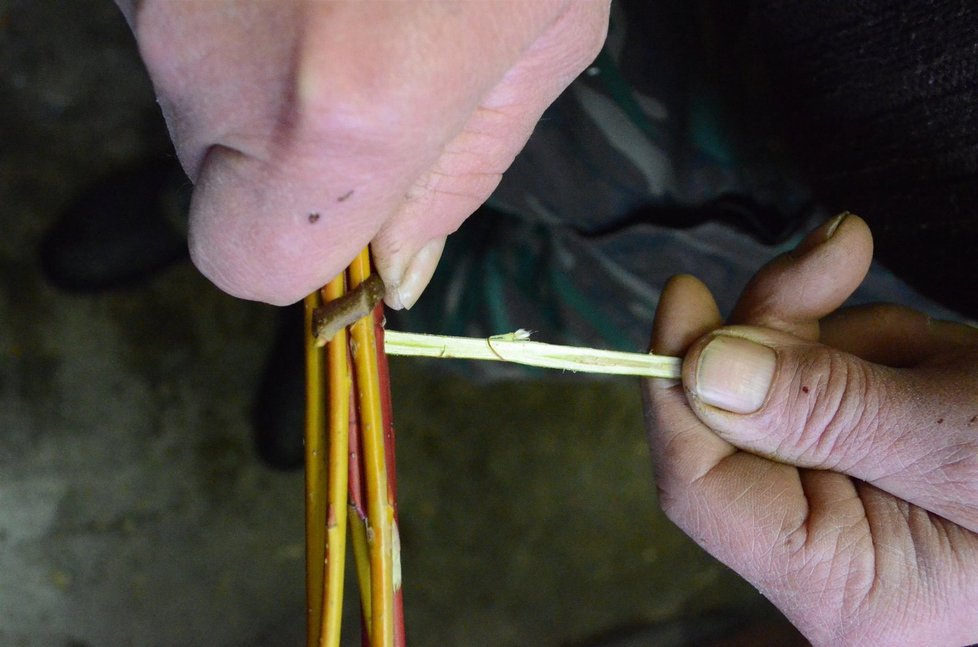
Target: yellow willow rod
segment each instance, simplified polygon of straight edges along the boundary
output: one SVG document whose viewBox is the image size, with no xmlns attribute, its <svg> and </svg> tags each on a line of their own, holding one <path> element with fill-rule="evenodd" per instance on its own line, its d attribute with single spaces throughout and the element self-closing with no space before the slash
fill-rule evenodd
<svg viewBox="0 0 978 647">
<path fill-rule="evenodd" d="M 529 333 L 523 330 L 487 338 L 454 337 L 387 330 L 385 334 L 385 352 L 389 355 L 418 356 L 445 359 L 449 358 L 500 361 L 569 371 L 677 379 L 681 373 L 681 358 L 642 353 L 634 353 L 548 344 L 529 340 Z"/>
<path fill-rule="evenodd" d="M 361 319 L 352 326 L 354 358 L 357 379 L 360 429 L 362 442 L 367 500 L 368 542 L 370 551 L 371 643 L 374 647 L 394 647 L 392 527 L 393 509 L 388 497 L 387 471 L 377 352 L 373 318 L 368 316 Z M 351 287 L 355 287 L 366 280 L 370 273 L 369 251 L 365 248 L 350 266 Z"/>
<path fill-rule="evenodd" d="M 348 523 L 354 558 L 354 564 L 358 580 L 362 615 L 364 623 L 368 631 L 369 639 L 371 624 L 370 572 L 369 553 L 366 526 L 367 520 L 361 516 L 356 506 L 350 505 L 348 509 Z"/>
<path fill-rule="evenodd" d="M 319 642 L 320 647 L 340 647 L 344 585 L 348 499 L 349 455 L 350 394 L 352 386 L 349 363 L 349 349 L 346 329 L 340 329 L 327 346 L 329 401 L 329 441 L 327 467 L 328 486 L 327 493 L 325 563 L 324 589 L 322 603 L 322 621 Z M 341 273 L 323 289 L 324 300 L 328 303 L 340 298 L 345 292 L 345 275 Z M 306 336 L 316 342 L 307 326 Z"/>
<path fill-rule="evenodd" d="M 305 350 L 306 402 L 305 430 L 305 524 L 306 546 L 306 603 L 307 647 L 314 647 L 318 644 L 322 620 L 324 570 L 326 501 L 325 496 L 325 437 L 323 404 L 322 357 L 310 333 L 304 332 Z M 314 293 L 306 297 L 304 304 L 304 330 L 310 331 L 313 311 L 319 306 L 319 293 Z"/>
</svg>

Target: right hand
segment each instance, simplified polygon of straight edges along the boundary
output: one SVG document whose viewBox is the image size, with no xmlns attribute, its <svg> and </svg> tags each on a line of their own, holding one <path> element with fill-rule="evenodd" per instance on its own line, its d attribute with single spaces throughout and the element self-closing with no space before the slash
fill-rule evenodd
<svg viewBox="0 0 978 647">
<path fill-rule="evenodd" d="M 831 314 L 860 283 L 869 265 L 873 245 L 865 222 L 851 215 L 839 224 L 818 229 L 795 251 L 770 262 L 748 285 L 725 328 L 709 291 L 692 277 L 677 277 L 662 292 L 653 338 L 655 352 L 685 356 L 682 383 L 653 380 L 646 383 L 650 435 L 662 507 L 670 518 L 701 545 L 756 586 L 816 645 L 962 645 L 978 638 L 978 329 L 934 320 L 907 308 L 880 304 Z"/>
<path fill-rule="evenodd" d="M 293 2 L 120 0 L 137 38 L 184 169 L 195 185 L 190 217 L 190 251 L 197 267 L 221 288 L 234 295 L 281 305 L 298 300 L 333 278 L 369 242 L 387 289 L 387 302 L 394 308 L 412 306 L 432 275 L 446 237 L 487 198 L 527 139 L 543 111 L 598 53 L 607 30 L 608 0 L 511 0 L 507 2 Z"/>
</svg>

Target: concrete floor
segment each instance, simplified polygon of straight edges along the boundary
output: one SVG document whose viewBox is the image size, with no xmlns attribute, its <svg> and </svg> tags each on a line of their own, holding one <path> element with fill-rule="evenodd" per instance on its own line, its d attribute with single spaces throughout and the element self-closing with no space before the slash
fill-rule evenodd
<svg viewBox="0 0 978 647">
<path fill-rule="evenodd" d="M 137 288 L 83 296 L 66 294 L 46 284 L 38 269 L 36 243 L 78 191 L 100 177 L 166 149 L 165 132 L 125 23 L 109 0 L 76 0 L 66 3 L 0 0 L 0 377 L 0 646 L 298 645 L 303 631 L 302 474 L 270 471 L 256 459 L 247 415 L 278 320 L 273 308 L 235 300 L 217 291 L 184 262 Z M 735 617 L 777 617 L 757 593 L 674 529 L 656 507 L 636 385 L 632 380 L 471 383 L 415 360 L 393 359 L 407 615 L 412 645 L 703 645 L 694 632 Z"/>
</svg>

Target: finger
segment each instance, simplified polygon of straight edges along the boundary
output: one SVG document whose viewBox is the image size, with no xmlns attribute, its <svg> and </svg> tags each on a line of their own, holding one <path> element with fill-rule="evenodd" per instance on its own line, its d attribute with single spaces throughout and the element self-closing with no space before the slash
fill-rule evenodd
<svg viewBox="0 0 978 647">
<path fill-rule="evenodd" d="M 794 465 L 838 471 L 853 476 L 973 530 L 978 529 L 978 406 L 971 395 L 978 390 L 978 351 L 973 347 L 910 369 L 895 369 L 865 361 L 831 347 L 810 343 L 778 331 L 742 326 L 722 329 L 693 344 L 684 362 L 683 373 L 693 411 L 708 426 L 736 447 Z"/>
<path fill-rule="evenodd" d="M 418 177 L 407 192 L 404 202 L 385 224 L 373 242 L 375 258 L 387 284 L 388 303 L 392 308 L 411 307 L 431 278 L 442 244 L 439 239 L 452 232 L 489 197 L 516 156 L 525 144 L 541 114 L 596 56 L 605 38 L 609 9 L 607 2 L 585 1 L 571 4 L 522 54 L 521 58 L 492 86 L 467 118 L 462 128 L 443 145 L 433 167 Z"/>
<path fill-rule="evenodd" d="M 669 279 L 663 288 L 655 315 L 652 340 L 652 352 L 663 355 L 683 356 L 690 345 L 700 337 L 722 325 L 722 318 L 714 299 L 705 285 L 695 277 L 688 275 L 678 275 Z"/>
<path fill-rule="evenodd" d="M 447 241 L 445 236 L 440 236 L 429 241 L 413 254 L 403 251 L 403 247 L 398 246 L 398 252 L 391 253 L 375 239 L 373 250 L 378 271 L 382 277 L 394 277 L 386 281 L 385 303 L 394 310 L 407 309 L 413 306 L 429 283 L 436 269 Z"/>
<path fill-rule="evenodd" d="M 820 321 L 820 342 L 857 356 L 864 360 L 893 367 L 912 367 L 944 353 L 953 352 L 978 344 L 978 329 L 964 324 L 935 320 L 920 312 L 907 307 L 891 304 L 874 304 L 844 309 Z"/>
<path fill-rule="evenodd" d="M 830 473 L 811 475 L 822 482 L 808 485 L 796 468 L 739 451 L 711 431 L 691 413 L 680 383 L 649 379 L 643 383 L 659 504 L 667 516 L 707 551 L 754 584 L 787 614 L 790 620 L 809 636 L 818 636 L 825 629 L 818 626 L 810 597 L 799 594 L 799 587 L 820 587 L 825 573 L 811 574 L 810 538 L 815 536 L 832 547 L 843 543 L 836 539 L 849 530 L 859 507 L 850 478 Z M 656 316 L 653 347 L 657 353 L 683 354 L 692 340 L 721 322 L 719 313 L 706 287 L 692 277 L 680 276 L 669 281 L 663 290 Z M 804 581 L 797 573 L 805 569 Z"/>
<path fill-rule="evenodd" d="M 863 280 L 872 260 L 872 238 L 866 223 L 856 215 L 842 213 L 810 233 L 795 250 L 777 257 L 759 271 L 744 290 L 730 318 L 729 323 L 762 326 L 780 330 L 814 341 L 818 340 L 818 320 L 837 309 L 855 290 Z"/>
<path fill-rule="evenodd" d="M 708 472 L 719 462 L 736 451 L 733 447 L 710 431 L 694 416 L 688 406 L 682 384 L 677 380 L 650 379 L 642 381 L 646 416 L 656 480 L 661 499 L 668 501 L 674 496 L 681 497 L 688 483 Z M 714 299 L 705 285 L 692 276 L 680 275 L 669 280 L 662 291 L 655 317 L 652 347 L 657 354 L 683 355 L 687 347 L 705 333 L 716 328 L 722 320 Z"/>
<path fill-rule="evenodd" d="M 958 645 L 973 644 L 978 633 L 978 616 L 973 612 L 978 603 L 978 535 L 924 509 L 907 503 L 869 484 L 857 482 L 856 487 L 870 531 L 872 547 L 872 569 L 876 575 L 865 589 L 859 614 L 865 619 L 850 625 L 864 638 L 848 640 L 844 644 L 895 644 L 916 645 L 933 644 Z M 892 621 L 897 616 L 914 619 L 905 623 Z M 894 637 L 886 640 L 887 631 Z M 909 614 L 911 605 L 917 608 Z"/>
</svg>

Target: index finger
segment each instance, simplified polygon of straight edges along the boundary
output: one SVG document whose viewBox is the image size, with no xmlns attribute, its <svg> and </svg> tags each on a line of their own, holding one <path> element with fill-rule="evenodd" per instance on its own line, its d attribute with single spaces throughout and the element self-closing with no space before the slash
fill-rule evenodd
<svg viewBox="0 0 978 647">
<path fill-rule="evenodd" d="M 687 403 L 682 383 L 677 380 L 650 379 L 643 381 L 643 394 L 651 448 L 660 493 L 667 495 L 674 482 L 697 478 L 711 469 L 723 459 L 737 451 L 734 447 L 710 431 L 692 412 Z M 704 284 L 692 276 L 680 275 L 669 280 L 662 292 L 654 321 L 652 347 L 655 353 L 681 356 L 700 337 L 722 325 L 722 318 L 710 292 Z"/>
</svg>

